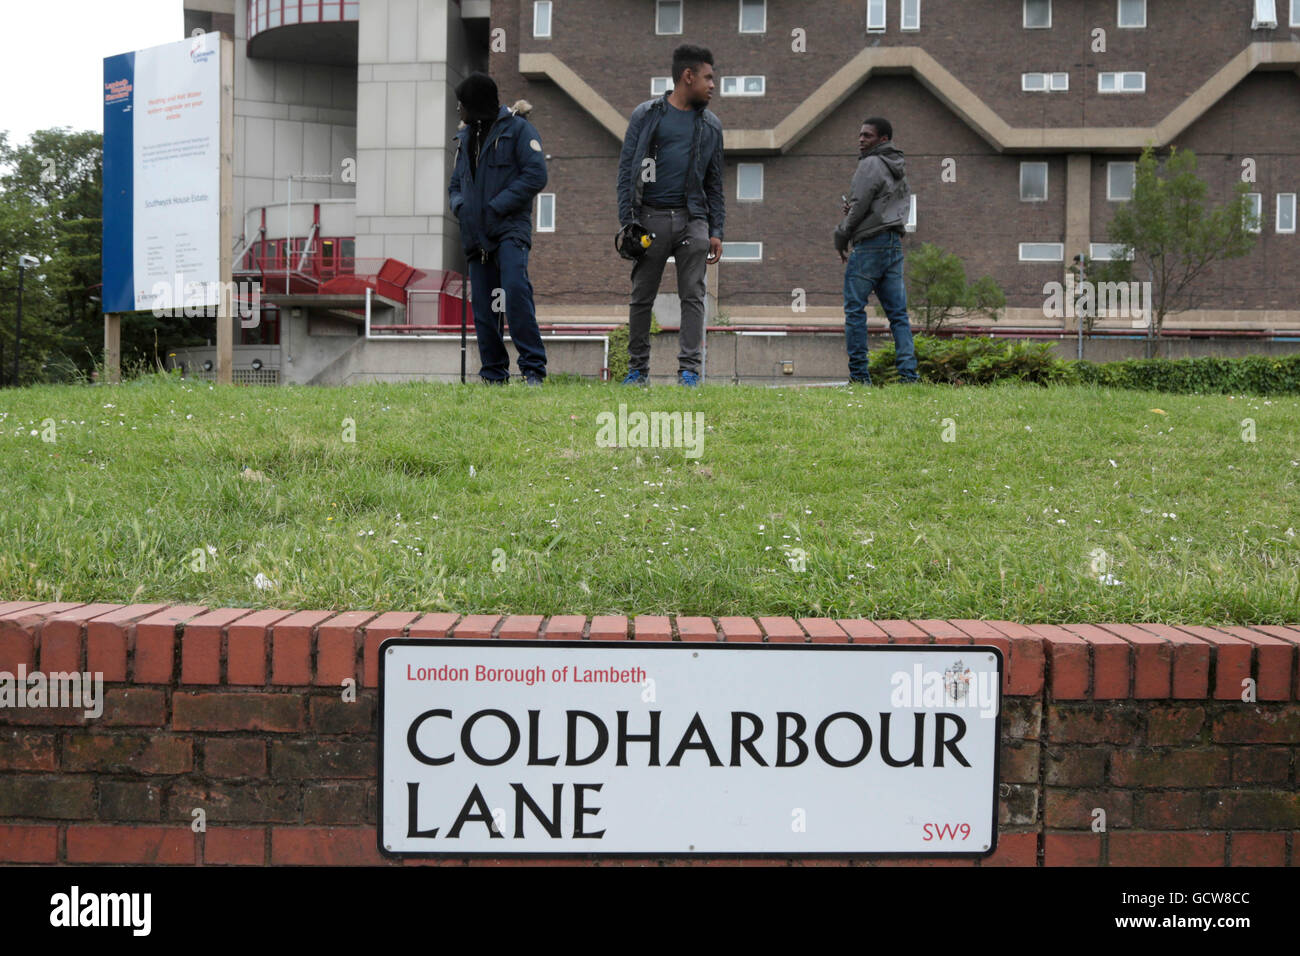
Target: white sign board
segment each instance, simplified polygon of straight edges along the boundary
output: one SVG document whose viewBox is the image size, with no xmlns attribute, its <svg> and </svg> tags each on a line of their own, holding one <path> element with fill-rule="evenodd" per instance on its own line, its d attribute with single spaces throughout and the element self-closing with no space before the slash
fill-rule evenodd
<svg viewBox="0 0 1300 956">
<path fill-rule="evenodd" d="M 104 309 L 111 312 L 218 305 L 220 276 L 220 146 L 221 80 L 220 33 L 210 33 L 104 60 Z"/>
<path fill-rule="evenodd" d="M 716 855 L 989 854 L 995 849 L 1002 656 L 995 647 L 963 645 L 805 645 L 435 640 L 385 641 L 380 657 L 380 850 L 391 855 Z"/>
</svg>

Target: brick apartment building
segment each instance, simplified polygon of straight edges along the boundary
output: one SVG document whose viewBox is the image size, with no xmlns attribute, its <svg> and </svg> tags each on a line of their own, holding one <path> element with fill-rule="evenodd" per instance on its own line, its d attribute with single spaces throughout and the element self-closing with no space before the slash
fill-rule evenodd
<svg viewBox="0 0 1300 956">
<path fill-rule="evenodd" d="M 473 68 L 491 70 L 506 105 L 527 98 L 547 155 L 550 180 L 535 209 L 532 273 L 541 322 L 598 325 L 625 321 L 630 267 L 615 254 L 617 161 L 628 116 L 638 103 L 668 89 L 672 49 L 684 41 L 711 47 L 720 82 L 711 105 L 725 129 L 727 214 L 724 259 L 708 273 L 710 323 L 832 326 L 842 324 L 842 268 L 830 239 L 856 160 L 856 132 L 866 115 L 886 115 L 906 156 L 916 206 L 908 246 L 930 241 L 962 257 L 971 278 L 989 273 L 1007 293 L 1009 309 L 998 326 L 1070 330 L 1074 320 L 1044 317 L 1043 283 L 1061 279 L 1075 254 L 1107 255 L 1107 225 L 1132 184 L 1133 165 L 1144 143 L 1194 149 L 1214 200 L 1224 200 L 1250 160 L 1263 225 L 1252 255 L 1217 267 L 1206 277 L 1201 308 L 1172 318 L 1166 328 L 1300 331 L 1296 194 L 1300 187 L 1300 0 L 485 0 L 184 0 L 186 29 L 221 30 L 235 36 L 235 196 L 238 273 L 263 278 L 265 318 L 242 342 L 279 346 L 283 310 L 312 322 L 313 336 L 348 318 L 318 297 L 323 282 L 403 264 L 425 271 L 427 291 L 464 265 L 446 194 L 457 122 L 454 85 Z M 438 310 L 408 294 L 398 322 L 436 323 Z M 664 294 L 658 308 L 671 326 L 675 296 Z M 805 291 L 807 311 L 792 312 L 795 290 Z"/>
<path fill-rule="evenodd" d="M 625 118 L 638 103 L 665 87 L 673 47 L 684 40 L 710 46 L 721 82 L 711 105 L 726 129 L 727 250 L 713 280 L 719 310 L 739 322 L 791 316 L 792 289 L 807 291 L 810 314 L 841 318 L 842 268 L 829 240 L 855 163 L 857 127 L 870 114 L 891 119 L 915 195 L 913 243 L 932 242 L 963 257 L 971 278 L 988 273 L 1003 287 L 1020 325 L 1042 320 L 1043 283 L 1060 279 L 1075 253 L 1107 257 L 1106 228 L 1119 199 L 1131 189 L 1133 164 L 1146 141 L 1193 149 L 1215 200 L 1227 197 L 1246 159 L 1253 159 L 1264 228 L 1254 254 L 1213 270 L 1204 309 L 1180 319 L 1202 326 L 1300 328 L 1300 239 L 1296 233 L 1296 194 L 1300 183 L 1300 1 L 1277 3 L 1273 23 L 1256 21 L 1256 3 L 1158 0 L 871 0 L 656 0 L 493 0 L 493 25 L 506 29 L 507 47 L 490 58 L 506 98 L 527 97 L 551 158 L 546 211 L 555 231 L 537 234 L 534 257 L 539 300 L 556 310 L 572 304 L 615 305 L 623 301 L 627 267 L 608 252 L 617 217 L 614 181 Z"/>
</svg>

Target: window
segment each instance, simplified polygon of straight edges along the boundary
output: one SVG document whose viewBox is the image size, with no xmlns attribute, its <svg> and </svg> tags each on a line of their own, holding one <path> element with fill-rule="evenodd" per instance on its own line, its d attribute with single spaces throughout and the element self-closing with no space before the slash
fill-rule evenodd
<svg viewBox="0 0 1300 956">
<path fill-rule="evenodd" d="M 900 31 L 920 31 L 919 17 L 920 0 L 900 0 Z"/>
<path fill-rule="evenodd" d="M 1044 162 L 1021 162 L 1020 167 L 1020 201 L 1047 201 L 1048 195 L 1048 164 Z"/>
<path fill-rule="evenodd" d="M 1059 91 L 1068 91 L 1069 85 L 1069 74 L 1064 72 L 1052 73 L 1036 73 L 1022 73 L 1022 91 L 1038 92 Z"/>
<path fill-rule="evenodd" d="M 1064 243 L 1019 243 L 1019 260 L 1023 262 L 1058 262 L 1063 261 L 1064 251 Z"/>
<path fill-rule="evenodd" d="M 1122 28 L 1146 28 L 1146 0 L 1118 0 L 1118 26 Z"/>
<path fill-rule="evenodd" d="M 1098 90 L 1102 93 L 1138 93 L 1145 92 L 1145 72 L 1100 72 L 1098 76 Z"/>
<path fill-rule="evenodd" d="M 868 0 L 867 9 L 867 32 L 884 32 L 886 28 L 886 0 Z"/>
<path fill-rule="evenodd" d="M 1248 231 L 1259 233 L 1262 228 L 1262 194 L 1258 193 L 1247 193 L 1247 220 L 1253 220 L 1253 224 L 1247 226 Z"/>
<path fill-rule="evenodd" d="M 728 242 L 724 241 L 721 261 L 762 261 L 762 242 Z"/>
<path fill-rule="evenodd" d="M 537 220 L 537 232 L 555 232 L 555 193 L 538 193 Z"/>
<path fill-rule="evenodd" d="M 905 232 L 915 232 L 916 228 L 917 210 L 917 200 L 915 194 L 911 194 L 908 217 L 905 226 Z"/>
<path fill-rule="evenodd" d="M 1290 0 L 1290 26 L 1295 27 L 1300 25 L 1300 0 Z"/>
<path fill-rule="evenodd" d="M 737 201 L 754 202 L 763 200 L 763 166 L 759 163 L 739 163 L 737 167 Z"/>
<path fill-rule="evenodd" d="M 660 77 L 653 77 L 651 81 L 651 96 L 660 96 L 670 91 L 673 87 L 671 76 L 662 76 Z"/>
<path fill-rule="evenodd" d="M 551 37 L 551 22 L 552 4 L 551 0 L 538 0 L 534 4 L 534 14 L 533 33 L 534 37 Z"/>
<path fill-rule="evenodd" d="M 739 33 L 764 33 L 766 29 L 766 0 L 740 0 L 740 6 Z"/>
<path fill-rule="evenodd" d="M 723 96 L 761 96 L 765 94 L 765 76 L 723 76 L 721 92 Z"/>
<path fill-rule="evenodd" d="M 1024 0 L 1023 7 L 1023 25 L 1025 29 L 1051 28 L 1051 0 Z"/>
<path fill-rule="evenodd" d="M 1131 259 L 1132 255 L 1124 256 L 1124 245 L 1116 243 L 1090 243 L 1090 258 L 1095 261 L 1110 261 L 1122 259 Z"/>
<path fill-rule="evenodd" d="M 1136 162 L 1109 162 L 1107 166 L 1107 200 L 1112 201 L 1127 201 L 1132 199 L 1136 170 Z"/>
<path fill-rule="evenodd" d="M 683 22 L 682 0 L 656 0 L 656 35 L 668 35 L 681 34 L 683 30 Z"/>
<path fill-rule="evenodd" d="M 1276 232 L 1281 233 L 1293 233 L 1297 231 L 1296 223 L 1297 197 L 1295 193 L 1278 193 L 1276 204 Z"/>
<path fill-rule="evenodd" d="M 1276 5 L 1275 0 L 1254 0 L 1253 6 L 1254 11 L 1251 29 L 1271 29 L 1277 27 Z"/>
</svg>

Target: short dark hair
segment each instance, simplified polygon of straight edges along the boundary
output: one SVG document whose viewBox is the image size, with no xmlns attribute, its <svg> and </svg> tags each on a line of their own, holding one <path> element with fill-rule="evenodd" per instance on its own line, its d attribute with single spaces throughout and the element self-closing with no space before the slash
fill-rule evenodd
<svg viewBox="0 0 1300 956">
<path fill-rule="evenodd" d="M 680 81 L 683 72 L 687 69 L 697 70 L 701 63 L 714 64 L 713 56 L 709 48 L 688 44 L 684 44 L 677 47 L 673 53 L 671 72 L 674 86 Z"/>
<path fill-rule="evenodd" d="M 888 120 L 882 117 L 869 117 L 863 121 L 863 125 L 870 125 L 876 130 L 877 134 L 883 136 L 884 138 L 892 140 L 892 125 Z"/>
</svg>

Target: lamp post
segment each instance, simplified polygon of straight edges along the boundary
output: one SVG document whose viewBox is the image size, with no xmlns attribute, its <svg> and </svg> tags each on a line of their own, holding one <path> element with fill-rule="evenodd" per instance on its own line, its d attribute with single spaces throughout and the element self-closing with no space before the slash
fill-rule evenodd
<svg viewBox="0 0 1300 956">
<path fill-rule="evenodd" d="M 13 383 L 16 388 L 19 384 L 21 335 L 21 325 L 23 302 L 24 279 L 26 269 L 39 266 L 40 262 L 37 258 L 29 255 L 21 254 L 18 258 L 19 275 L 16 320 L 13 371 Z"/>
</svg>

